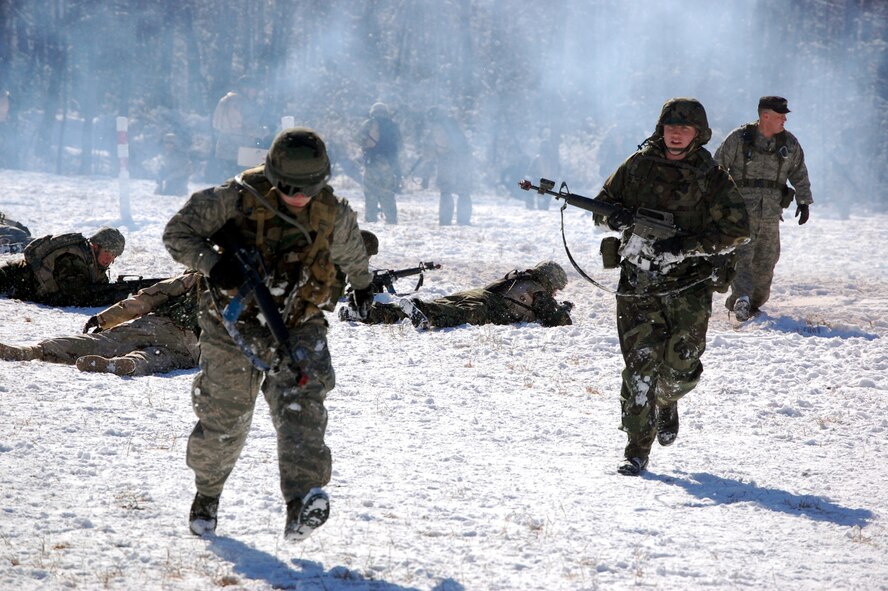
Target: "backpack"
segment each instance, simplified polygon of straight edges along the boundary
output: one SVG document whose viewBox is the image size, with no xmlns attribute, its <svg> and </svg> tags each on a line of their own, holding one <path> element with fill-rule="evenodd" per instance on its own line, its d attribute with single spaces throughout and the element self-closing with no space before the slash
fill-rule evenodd
<svg viewBox="0 0 888 591">
<path fill-rule="evenodd" d="M 37 295 L 42 296 L 59 291 L 59 287 L 54 276 L 55 262 L 58 257 L 64 254 L 73 254 L 91 263 L 91 253 L 87 239 L 81 233 L 64 233 L 66 234 L 44 236 L 33 240 L 24 250 L 24 260 L 33 272 L 37 280 Z M 90 269 L 94 269 L 94 265 L 89 264 Z M 92 277 L 93 282 L 98 278 Z"/>
</svg>

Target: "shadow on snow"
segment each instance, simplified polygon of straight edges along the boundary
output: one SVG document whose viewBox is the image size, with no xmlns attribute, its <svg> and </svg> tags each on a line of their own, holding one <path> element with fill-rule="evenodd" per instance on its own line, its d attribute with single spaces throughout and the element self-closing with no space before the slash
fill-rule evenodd
<svg viewBox="0 0 888 591">
<path fill-rule="evenodd" d="M 751 322 L 763 328 L 786 333 L 794 333 L 809 337 L 836 338 L 863 338 L 867 340 L 879 339 L 878 335 L 867 332 L 857 327 L 839 324 L 833 325 L 813 323 L 807 320 L 795 318 L 788 316 L 771 317 L 761 311 Z"/>
<path fill-rule="evenodd" d="M 249 579 L 265 581 L 275 589 L 309 591 L 419 591 L 413 587 L 406 587 L 384 581 L 366 578 L 359 573 L 342 566 L 338 566 L 325 570 L 323 564 L 319 562 L 294 558 L 288 563 L 266 552 L 252 547 L 238 540 L 223 536 L 208 536 L 208 549 L 224 560 L 231 563 L 234 572 Z M 434 587 L 434 591 L 464 591 L 464 586 L 447 577 Z"/>
<path fill-rule="evenodd" d="M 730 504 L 744 502 L 752 502 L 772 511 L 786 513 L 792 515 L 803 515 L 815 521 L 826 521 L 845 526 L 865 527 L 875 514 L 866 509 L 855 509 L 844 507 L 817 495 L 798 495 L 779 489 L 758 486 L 754 483 L 724 478 L 706 473 L 688 474 L 686 478 L 655 474 L 647 472 L 642 477 L 682 487 L 690 494 L 711 504 Z"/>
</svg>

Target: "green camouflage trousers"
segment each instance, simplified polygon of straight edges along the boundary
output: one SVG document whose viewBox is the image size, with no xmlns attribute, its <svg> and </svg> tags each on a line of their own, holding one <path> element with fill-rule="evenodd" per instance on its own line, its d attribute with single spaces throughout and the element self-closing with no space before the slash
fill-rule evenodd
<svg viewBox="0 0 888 591">
<path fill-rule="evenodd" d="M 737 298 L 745 295 L 749 297 L 751 308 L 758 309 L 768 301 L 775 268 L 780 256 L 780 218 L 768 219 L 750 215 L 750 231 L 751 241 L 736 250 L 736 267 L 737 273 L 731 286 L 731 293 L 724 304 L 731 310 Z"/>
<path fill-rule="evenodd" d="M 491 323 L 496 324 L 508 324 L 515 321 L 509 311 L 507 304 L 499 295 L 480 289 L 475 289 L 427 301 L 413 300 L 418 309 L 427 317 L 431 326 L 437 328 L 455 327 L 465 324 L 480 325 Z M 373 324 L 386 324 L 398 322 L 407 317 L 397 305 L 376 303 L 372 305 L 366 322 Z"/>
<path fill-rule="evenodd" d="M 621 348 L 626 367 L 622 373 L 621 402 L 621 429 L 628 434 L 628 443 L 625 450 L 625 457 L 647 457 L 656 436 L 656 404 L 662 405 L 677 401 L 696 386 L 702 373 L 703 367 L 700 359 L 705 349 L 708 323 L 711 312 L 712 290 L 710 284 L 703 284 L 669 296 L 659 297 L 617 297 L 617 324 Z M 620 292 L 631 293 L 631 286 L 621 277 Z"/>
<path fill-rule="evenodd" d="M 187 464 L 195 473 L 197 491 L 208 496 L 219 496 L 241 452 L 249 432 L 258 393 L 261 388 L 269 408 L 276 433 L 281 492 L 286 502 L 301 497 L 311 488 L 324 486 L 330 481 L 332 467 L 331 454 L 324 441 L 327 419 L 324 403 L 327 392 L 334 388 L 335 378 L 326 339 L 327 322 L 320 316 L 290 330 L 290 344 L 295 347 L 302 347 L 309 355 L 307 384 L 299 388 L 295 372 L 285 365 L 278 371 L 261 372 L 255 369 L 244 354 L 236 345 L 213 311 L 201 314 L 200 371 L 193 381 L 192 402 L 198 421 L 189 439 L 187 450 Z M 271 361 L 274 349 L 273 340 L 267 328 L 252 324 L 237 323 L 245 339 L 265 362 Z"/>
<path fill-rule="evenodd" d="M 365 165 L 365 171 L 363 177 L 363 185 L 365 200 L 365 221 L 373 222 L 377 221 L 379 214 L 383 215 L 386 223 L 397 224 L 397 207 L 395 194 L 398 184 L 397 172 L 389 162 L 383 159 L 378 159 Z"/>
<path fill-rule="evenodd" d="M 170 319 L 164 316 L 149 314 L 101 332 L 49 339 L 39 343 L 43 350 L 43 359 L 48 362 L 74 364 L 78 358 L 87 355 L 97 355 L 108 358 L 128 358 L 135 362 L 134 376 L 141 376 L 168 372 L 178 369 L 191 369 L 197 365 L 198 351 L 198 342 L 193 332 L 179 327 Z"/>
</svg>

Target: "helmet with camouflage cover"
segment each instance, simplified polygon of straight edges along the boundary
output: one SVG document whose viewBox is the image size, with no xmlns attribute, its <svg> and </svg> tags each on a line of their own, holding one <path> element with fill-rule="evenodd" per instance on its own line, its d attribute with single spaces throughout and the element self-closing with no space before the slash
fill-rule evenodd
<svg viewBox="0 0 888 591">
<path fill-rule="evenodd" d="M 663 138 L 665 125 L 689 125 L 697 128 L 698 134 L 686 151 L 692 151 L 706 144 L 711 138 L 712 134 L 704 107 L 698 100 L 693 98 L 678 97 L 667 100 L 663 106 L 656 127 L 656 136 Z"/>
<path fill-rule="evenodd" d="M 125 247 L 125 238 L 116 228 L 106 227 L 102 227 L 88 239 L 90 243 L 97 245 L 103 250 L 113 254 L 115 258 L 120 256 L 123 252 Z"/>
<path fill-rule="evenodd" d="M 283 130 L 274 139 L 267 153 L 264 173 L 269 182 L 287 195 L 302 193 L 306 195 L 316 195 L 326 184 L 331 174 L 331 165 L 324 142 L 312 129 L 296 127 Z"/>
<path fill-rule="evenodd" d="M 546 286 L 551 293 L 564 289 L 567 284 L 567 277 L 563 268 L 558 264 L 553 261 L 546 261 L 538 264 L 528 271 L 535 279 Z"/>
</svg>

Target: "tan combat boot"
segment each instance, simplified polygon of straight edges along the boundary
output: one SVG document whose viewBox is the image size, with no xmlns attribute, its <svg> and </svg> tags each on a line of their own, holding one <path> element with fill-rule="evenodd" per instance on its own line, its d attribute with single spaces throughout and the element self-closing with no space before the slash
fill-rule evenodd
<svg viewBox="0 0 888 591">
<path fill-rule="evenodd" d="M 40 345 L 30 346 L 13 346 L 0 343 L 0 359 L 11 361 L 18 361 L 39 360 L 43 360 L 43 350 Z"/>
<path fill-rule="evenodd" d="M 126 358 L 108 358 L 96 355 L 87 355 L 77 359 L 75 363 L 76 367 L 81 371 L 92 372 L 113 373 L 120 376 L 128 376 L 133 374 L 135 370 L 135 363 L 132 359 Z"/>
</svg>

